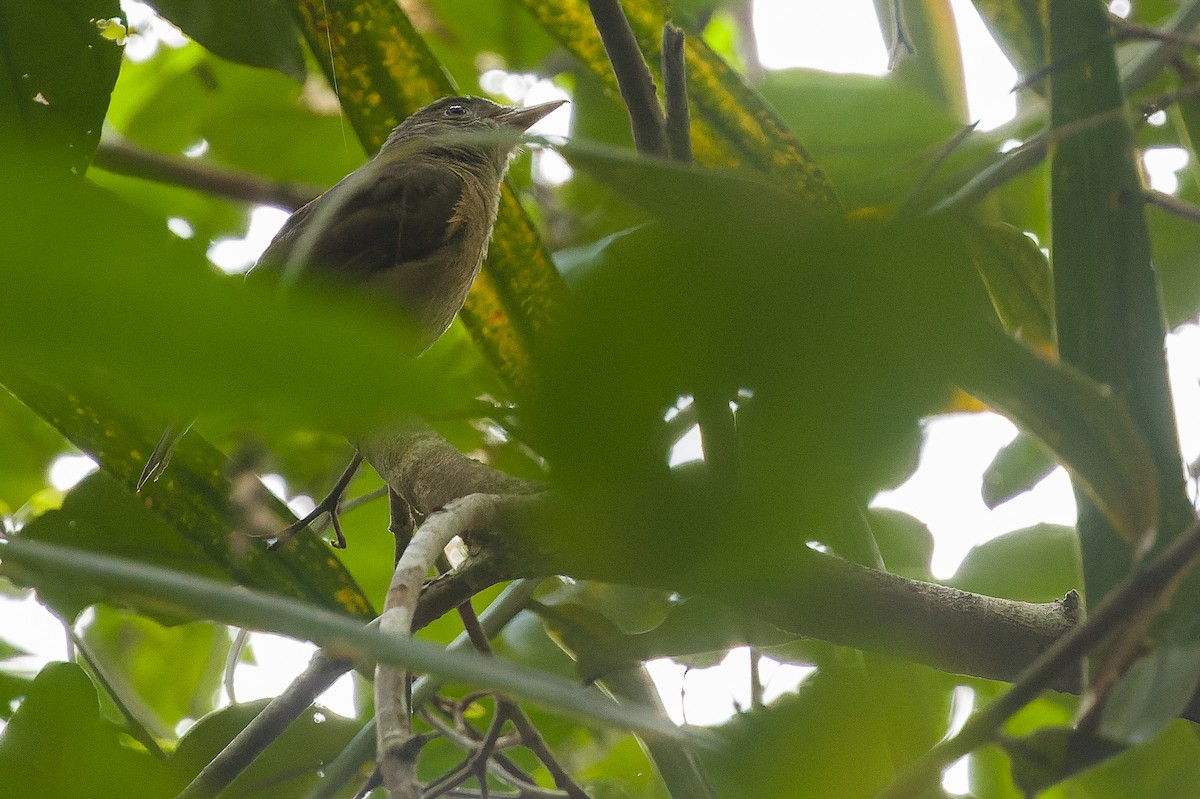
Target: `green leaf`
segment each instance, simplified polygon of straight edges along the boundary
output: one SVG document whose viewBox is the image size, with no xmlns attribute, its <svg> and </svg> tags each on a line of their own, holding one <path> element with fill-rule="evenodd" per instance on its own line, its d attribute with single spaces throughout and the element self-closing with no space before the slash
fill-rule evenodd
<svg viewBox="0 0 1200 799">
<path fill-rule="evenodd" d="M 224 581 L 235 578 L 239 583 L 283 596 L 318 601 L 327 607 L 357 610 L 362 617 L 371 615 L 364 599 L 358 598 L 357 589 L 341 570 L 323 563 L 324 569 L 307 568 L 299 555 L 267 552 L 264 547 L 247 547 L 243 541 L 241 552 L 232 552 L 228 531 L 206 543 L 195 530 L 185 537 L 102 471 L 88 477 L 68 494 L 61 509 L 47 512 L 27 525 L 19 535 L 24 540 L 67 545 L 82 551 L 118 555 L 145 563 Z M 135 609 L 168 624 L 207 617 L 201 608 L 196 615 L 175 616 L 174 609 L 138 592 L 100 591 L 88 584 L 61 580 L 54 572 L 24 571 L 3 563 L 3 572 L 16 582 L 37 587 L 40 598 L 66 618 L 74 618 L 84 608 L 102 599 Z M 315 545 L 319 552 L 325 551 L 321 544 Z"/>
<path fill-rule="evenodd" d="M 117 0 L 55 0 L 41 3 L 15 2 L 0 6 L 0 136 L 11 158 L 36 154 L 64 173 L 82 174 L 98 142 L 111 91 L 120 69 L 122 46 L 103 35 L 97 21 L 124 18 Z"/>
<path fill-rule="evenodd" d="M 1048 602 L 1062 599 L 1069 591 L 1081 589 L 1082 584 L 1077 533 L 1072 528 L 1043 524 L 1008 533 L 972 548 L 949 583 L 961 589 L 990 596 L 1029 602 Z"/>
<path fill-rule="evenodd" d="M 718 510 L 716 497 L 691 497 L 653 472 L 666 458 L 653 444 L 662 415 L 682 395 L 714 387 L 736 386 L 754 393 L 740 412 L 747 485 L 762 493 L 750 514 L 770 514 L 751 528 L 784 536 L 787 529 L 833 530 L 846 491 L 872 492 L 896 479 L 895 463 L 908 463 L 919 417 L 944 405 L 954 384 L 1005 412 L 1051 447 L 1101 504 L 1115 526 L 1133 537 L 1156 524 L 1155 469 L 1140 431 L 1105 389 L 1068 368 L 1045 361 L 989 324 L 991 303 L 965 254 L 964 231 L 952 218 L 885 224 L 863 219 L 838 226 L 823 224 L 787 188 L 755 176 L 632 158 L 608 148 L 573 144 L 563 148 L 568 159 L 613 186 L 663 222 L 620 239 L 621 258 L 579 290 L 579 311 L 562 351 L 552 357 L 561 368 L 546 399 L 551 448 L 544 450 L 567 483 L 598 500 L 605 490 L 664 493 L 641 508 L 670 495 L 657 522 L 612 519 L 622 538 L 643 527 L 684 530 L 688 523 L 719 524 L 732 509 Z M 719 547 L 702 553 L 681 545 L 691 558 L 738 563 L 750 555 Z M 675 501 L 707 503 L 711 520 L 693 520 L 700 511 L 674 505 Z M 716 541 L 738 541 L 741 535 L 713 534 Z M 692 521 L 672 521 L 672 511 Z"/>
<path fill-rule="evenodd" d="M 61 454 L 64 446 L 62 437 L 17 400 L 11 393 L 0 388 L 0 439 L 4 444 L 6 454 L 5 467 L 0 473 L 0 516 L 12 514 L 39 491 L 46 487 L 48 471 L 55 457 Z"/>
<path fill-rule="evenodd" d="M 870 508 L 866 513 L 866 518 L 874 537 L 884 564 L 888 572 L 919 580 L 931 581 L 930 564 L 934 547 L 933 536 L 926 525 L 907 513 L 887 508 Z"/>
<path fill-rule="evenodd" d="M 303 87 L 279 73 L 224 61 L 192 43 L 181 48 L 160 48 L 153 58 L 124 65 L 116 87 L 108 120 L 124 139 L 158 153 L 180 155 L 203 140 L 208 147 L 197 164 L 214 163 L 281 180 L 331 186 L 365 161 L 364 150 L 338 109 L 322 106 L 318 88 L 306 94 Z"/>
<path fill-rule="evenodd" d="M 1106 762 L 1070 780 L 1065 787 L 1072 791 L 1085 791 L 1089 799 L 1121 799 L 1132 796 L 1153 797 L 1163 799 L 1188 795 L 1200 781 L 1200 743 L 1195 734 L 1194 723 L 1178 719 L 1169 724 L 1153 741 L 1130 749 Z"/>
<path fill-rule="evenodd" d="M 1027 795 L 1033 795 L 1121 752 L 1123 747 L 1106 740 L 1085 734 L 1073 729 L 1046 727 L 1019 739 L 1001 739 L 1000 743 L 1012 760 L 1013 782 Z"/>
<path fill-rule="evenodd" d="M 791 69 L 768 72 L 761 87 L 762 93 L 792 130 L 802 137 L 813 158 L 820 163 L 851 208 L 899 204 L 919 180 L 943 146 L 956 135 L 963 125 L 953 114 L 924 91 L 895 76 L 882 77 L 835 75 L 817 70 Z M 955 153 L 946 169 L 961 165 L 967 155 L 979 156 L 977 145 Z M 852 120 L 871 119 L 870 125 L 847 124 Z"/>
<path fill-rule="evenodd" d="M 975 5 L 988 28 L 1005 54 L 1016 67 L 1021 76 L 1025 77 L 1043 68 L 1047 62 L 1045 38 L 1042 16 L 1038 0 L 1018 0 L 1014 2 L 1003 0 L 975 0 Z"/>
<path fill-rule="evenodd" d="M 1117 400 L 1125 405 L 1148 443 L 1153 465 L 1142 481 L 1153 481 L 1162 523 L 1140 529 L 1114 530 L 1113 518 L 1103 519 L 1090 504 L 1104 501 L 1103 493 L 1080 503 L 1080 531 L 1088 601 L 1097 604 L 1130 569 L 1137 551 L 1158 535 L 1156 546 L 1175 537 L 1195 515 L 1184 489 L 1163 348 L 1164 330 L 1141 195 L 1142 189 L 1132 135 L 1122 113 L 1056 143 L 1051 156 L 1053 268 L 1057 334 L 1061 358 L 1096 381 L 1110 387 Z M 1051 74 L 1051 127 L 1060 128 L 1125 107 L 1105 8 L 1088 0 L 1064 0 L 1049 5 L 1048 26 L 1050 60 L 1059 65 Z"/>
<path fill-rule="evenodd" d="M 362 726 L 362 722 L 344 718 L 319 707 L 310 707 L 302 712 L 220 795 L 232 799 L 291 799 L 302 796 L 316 784 L 323 768 L 341 751 Z M 183 737 L 168 763 L 181 789 L 206 765 L 252 720 L 263 710 L 268 700 L 233 705 L 204 717 Z"/>
<path fill-rule="evenodd" d="M 1152 739 L 1188 707 L 1200 681 L 1200 643 L 1169 643 L 1162 643 L 1136 661 L 1108 693 L 1096 733 L 1109 740 L 1127 745 L 1139 745 Z"/>
<path fill-rule="evenodd" d="M 850 799 L 870 797 L 883 788 L 898 770 L 935 743 L 945 732 L 949 722 L 951 681 L 937 672 L 890 659 L 870 657 L 865 664 L 829 666 L 807 680 L 796 694 L 768 708 L 740 715 L 724 728 L 731 745 L 718 756 L 709 758 L 719 796 L 794 799 L 840 797 Z"/>
<path fill-rule="evenodd" d="M 304 59 L 292 19 L 281 0 L 260 0 L 251 4 L 234 0 L 153 0 L 152 4 L 158 12 L 207 49 L 227 59 L 252 66 L 273 68 L 298 81 L 302 81 L 306 73 Z"/>
<path fill-rule="evenodd" d="M 118 727 L 101 718 L 95 688 L 81 669 L 73 664 L 53 663 L 45 667 L 29 686 L 23 701 L 0 736 L 0 795 L 33 799 L 79 799 L 102 796 L 119 796 L 131 799 L 159 799 L 173 792 L 166 767 L 143 750 L 127 747 Z"/>
<path fill-rule="evenodd" d="M 301 640 L 308 640 L 348 658 L 376 660 L 503 692 L 603 724 L 707 742 L 704 737 L 686 734 L 651 711 L 631 706 L 618 706 L 594 690 L 583 688 L 570 681 L 469 652 L 448 653 L 442 648 L 417 639 L 388 636 L 347 616 L 274 595 L 229 586 L 214 581 L 117 558 L 78 551 L 53 545 L 13 539 L 0 546 L 0 557 L 23 568 L 57 573 L 61 579 L 89 580 L 96 590 L 111 594 L 139 594 L 158 603 L 161 608 L 185 615 L 204 615 L 211 620 L 235 626 L 271 631 Z"/>
<path fill-rule="evenodd" d="M 998 452 L 983 474 L 981 490 L 982 499 L 989 509 L 993 509 L 1023 493 L 1032 489 L 1058 467 L 1053 455 L 1039 440 L 1021 431 L 1013 440 Z"/>
<path fill-rule="evenodd" d="M 1037 243 L 1019 229 L 1009 225 L 977 225 L 969 239 L 972 255 L 1001 321 L 1008 332 L 1038 350 L 1049 354 L 1054 352 L 1053 311 L 1050 265 Z"/>
<path fill-rule="evenodd" d="M 100 605 L 83 632 L 83 638 L 110 677 L 115 676 L 132 690 L 140 702 L 144 702 L 169 729 L 174 729 L 184 718 L 199 718 L 214 709 L 231 637 L 225 628 L 205 623 L 194 623 L 165 628 L 148 618 Z"/>
</svg>

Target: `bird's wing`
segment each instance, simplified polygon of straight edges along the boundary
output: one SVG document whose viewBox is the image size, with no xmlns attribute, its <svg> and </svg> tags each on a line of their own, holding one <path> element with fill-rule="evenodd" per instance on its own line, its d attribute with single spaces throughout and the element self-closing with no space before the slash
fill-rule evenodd
<svg viewBox="0 0 1200 799">
<path fill-rule="evenodd" d="M 304 268 L 313 270 L 312 276 L 356 284 L 402 264 L 424 258 L 449 244 L 463 224 L 458 211 L 465 187 L 462 178 L 448 167 L 422 159 L 388 163 L 375 160 L 293 214 L 260 259 L 257 271 L 280 271 L 294 254 L 304 259 Z M 314 237 L 305 237 L 305 231 L 315 223 L 323 227 Z M 296 251 L 303 244 L 302 237 L 312 240 L 307 254 Z"/>
</svg>

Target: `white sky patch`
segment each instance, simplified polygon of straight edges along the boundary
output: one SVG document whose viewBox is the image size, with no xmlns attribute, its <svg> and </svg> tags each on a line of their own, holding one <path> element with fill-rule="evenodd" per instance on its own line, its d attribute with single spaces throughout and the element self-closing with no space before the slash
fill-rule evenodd
<svg viewBox="0 0 1200 799">
<path fill-rule="evenodd" d="M 1179 147 L 1157 147 L 1148 149 L 1143 152 L 1143 162 L 1151 188 L 1171 195 L 1178 191 L 1179 185 L 1178 172 L 1187 166 L 1189 159 L 1188 151 Z"/>
<path fill-rule="evenodd" d="M 222 271 L 228 274 L 241 274 L 249 271 L 289 217 L 289 212 L 279 208 L 260 205 L 251 210 L 246 235 L 242 238 L 227 238 L 214 240 L 207 253 L 208 259 Z"/>
<path fill-rule="evenodd" d="M 125 56 L 135 62 L 145 61 L 152 57 L 159 47 L 163 45 L 176 48 L 184 46 L 189 41 L 176 27 L 157 15 L 151 6 L 137 0 L 121 0 L 121 7 L 126 16 L 130 33 L 125 44 Z"/>
<path fill-rule="evenodd" d="M 252 649 L 255 663 L 238 663 L 234 673 L 234 690 L 239 702 L 274 697 L 296 678 L 306 667 L 317 647 L 311 644 L 268 633 L 252 633 L 249 637 L 249 645 Z M 317 699 L 317 703 L 340 715 L 353 718 L 356 714 L 352 672 L 343 675 Z M 227 706 L 228 700 L 222 691 L 220 705 Z"/>
<path fill-rule="evenodd" d="M 909 480 L 893 491 L 882 492 L 872 501 L 872 506 L 893 508 L 912 514 L 928 526 L 936 542 L 931 566 L 934 576 L 945 579 L 951 576 L 972 547 L 1005 533 L 1041 523 L 1074 524 L 1077 513 L 1067 473 L 1060 467 L 1030 491 L 992 510 L 987 509 L 981 497 L 982 475 L 996 453 L 1016 435 L 1016 427 L 1005 418 L 993 413 L 957 414 L 934 418 L 927 423 L 918 469 Z"/>
<path fill-rule="evenodd" d="M 90 474 L 98 470 L 98 465 L 94 459 L 89 456 L 81 454 L 65 454 L 57 457 L 51 464 L 48 471 L 48 481 L 53 488 L 62 492 L 68 491 Z"/>
<path fill-rule="evenodd" d="M 1011 120 L 1016 114 L 1016 96 L 1012 91 L 1018 79 L 1016 71 L 990 35 L 971 0 L 951 0 L 962 53 L 964 77 L 969 113 L 972 121 L 979 120 L 978 129 L 984 131 L 993 129 Z"/>
<path fill-rule="evenodd" d="M 750 709 L 750 648 L 738 647 L 729 652 L 718 665 L 708 668 L 688 668 L 668 658 L 657 659 L 647 662 L 646 668 L 658 689 L 669 717 L 675 722 L 706 726 L 720 724 L 732 717 L 740 709 Z M 811 667 L 782 663 L 767 657 L 760 657 L 759 673 L 763 686 L 763 701 L 769 703 L 785 693 L 794 692 L 799 684 L 816 669 Z"/>
<path fill-rule="evenodd" d="M 1200 400 L 1200 327 L 1194 324 L 1186 324 L 1167 335 L 1166 348 L 1171 389 L 1182 453 L 1186 462 L 1194 462 L 1200 455 Z"/>
<path fill-rule="evenodd" d="M 841 0 L 835 3 L 824 0 L 756 0 L 753 11 L 753 25 L 759 48 L 759 60 L 766 69 L 805 67 L 837 72 L 881 75 L 886 74 L 888 55 L 872 0 Z"/>
</svg>

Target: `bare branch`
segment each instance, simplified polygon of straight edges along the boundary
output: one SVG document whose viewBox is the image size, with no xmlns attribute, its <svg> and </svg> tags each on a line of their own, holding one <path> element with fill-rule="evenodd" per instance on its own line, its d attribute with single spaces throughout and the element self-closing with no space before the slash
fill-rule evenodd
<svg viewBox="0 0 1200 799">
<path fill-rule="evenodd" d="M 589 0 L 589 6 L 612 66 L 629 115 L 636 149 L 643 154 L 662 156 L 667 154 L 663 113 L 658 100 L 654 78 L 643 56 L 618 0 Z"/>
<path fill-rule="evenodd" d="M 179 186 L 230 199 L 275 206 L 294 211 L 319 195 L 322 190 L 316 186 L 286 182 L 278 182 L 212 165 L 199 160 L 169 156 L 147 150 L 120 139 L 107 138 L 99 144 L 91 162 L 94 167 L 114 173 Z"/>
</svg>

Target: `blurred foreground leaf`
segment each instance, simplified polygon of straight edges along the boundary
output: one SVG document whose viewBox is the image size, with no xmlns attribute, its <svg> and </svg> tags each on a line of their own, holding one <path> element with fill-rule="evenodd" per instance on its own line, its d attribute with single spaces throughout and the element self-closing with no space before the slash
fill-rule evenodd
<svg viewBox="0 0 1200 799">
<path fill-rule="evenodd" d="M 101 716 L 95 687 L 80 667 L 66 663 L 53 663 L 45 667 L 29 687 L 20 706 L 0 736 L 0 796 L 34 799 L 59 799 L 80 797 L 119 796 L 131 799 L 159 799 L 173 791 L 166 767 L 146 752 L 128 745 L 120 728 Z"/>
</svg>

